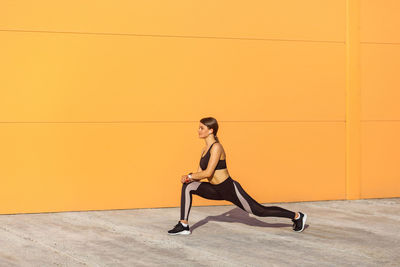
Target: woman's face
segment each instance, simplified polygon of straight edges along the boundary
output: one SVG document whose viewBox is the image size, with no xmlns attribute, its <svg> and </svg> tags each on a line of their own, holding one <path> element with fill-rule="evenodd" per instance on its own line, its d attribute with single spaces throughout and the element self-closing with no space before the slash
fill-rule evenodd
<svg viewBox="0 0 400 267">
<path fill-rule="evenodd" d="M 199 124 L 198 135 L 199 133 L 199 138 L 206 138 L 209 134 L 210 129 L 205 125 L 200 122 Z"/>
</svg>

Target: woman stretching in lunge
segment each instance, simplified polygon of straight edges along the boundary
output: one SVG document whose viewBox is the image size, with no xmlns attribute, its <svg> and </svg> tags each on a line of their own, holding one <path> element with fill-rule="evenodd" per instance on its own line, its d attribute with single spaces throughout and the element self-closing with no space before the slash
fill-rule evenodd
<svg viewBox="0 0 400 267">
<path fill-rule="evenodd" d="M 199 138 L 205 139 L 206 147 L 203 149 L 198 172 L 182 176 L 181 181 L 183 183 L 181 195 L 181 217 L 179 222 L 173 229 L 167 232 L 171 235 L 184 234 L 182 235 L 190 234 L 188 219 L 192 201 L 192 194 L 198 195 L 206 199 L 219 200 L 226 200 L 231 202 L 242 209 L 257 216 L 264 217 L 283 217 L 292 219 L 293 223 L 293 230 L 297 232 L 303 231 L 307 217 L 307 215 L 300 212 L 296 213 L 276 206 L 264 206 L 260 204 L 248 195 L 243 189 L 239 183 L 231 178 L 227 170 L 226 163 L 226 156 L 224 150 L 217 137 L 218 125 L 217 120 L 211 117 L 200 119 L 198 134 L 199 132 Z M 199 182 L 202 178 L 207 178 L 210 182 Z M 208 151 L 203 155 L 204 151 Z"/>
</svg>

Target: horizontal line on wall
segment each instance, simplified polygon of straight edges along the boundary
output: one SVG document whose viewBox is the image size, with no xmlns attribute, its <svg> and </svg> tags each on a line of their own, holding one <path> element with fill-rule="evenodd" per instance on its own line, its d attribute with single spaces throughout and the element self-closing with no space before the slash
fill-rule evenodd
<svg viewBox="0 0 400 267">
<path fill-rule="evenodd" d="M 58 31 L 54 31 L 32 30 L 18 30 L 0 29 L 0 32 L 12 32 L 35 33 L 45 33 L 68 34 L 72 34 L 95 35 L 99 35 L 120 36 L 124 36 L 147 37 L 154 37 L 183 38 L 189 38 L 212 39 L 218 39 L 225 40 L 223 39 L 232 40 L 240 40 L 263 41 L 283 41 L 306 42 L 329 43 L 336 43 L 345 44 L 345 41 L 333 41 L 313 40 L 309 40 L 287 39 L 279 39 L 259 38 L 255 38 L 233 37 L 227 37 L 205 36 L 195 36 L 173 35 L 165 35 L 145 34 L 141 34 L 119 33 L 112 33 L 90 32 L 78 32 Z"/>
<path fill-rule="evenodd" d="M 400 43 L 394 43 L 380 42 L 359 42 L 362 44 L 380 44 L 395 45 L 400 45 Z"/>
<path fill-rule="evenodd" d="M 22 123 L 196 123 L 200 121 L 101 121 L 95 122 L 91 121 L 71 122 L 43 122 L 37 121 L 35 122 L 0 122 L 5 124 L 8 123 L 15 123 L 13 124 Z M 275 122 L 279 123 L 279 122 L 283 123 L 290 122 L 296 122 L 300 123 L 305 122 L 324 122 L 328 123 L 333 122 L 346 122 L 343 120 L 339 120 L 319 121 L 312 120 L 294 121 L 287 120 L 275 121 L 228 121 L 218 120 L 218 122 L 229 123 L 239 123 L 237 122 L 244 123 L 254 123 L 258 122 L 262 123 L 265 122 L 269 122 L 273 123 Z"/>
</svg>

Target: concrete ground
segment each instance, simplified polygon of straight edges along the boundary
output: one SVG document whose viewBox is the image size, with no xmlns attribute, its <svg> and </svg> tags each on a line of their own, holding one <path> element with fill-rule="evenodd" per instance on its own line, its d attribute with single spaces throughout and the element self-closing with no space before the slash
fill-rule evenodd
<svg viewBox="0 0 400 267">
<path fill-rule="evenodd" d="M 7 215 L 0 215 L 0 266 L 288 266 L 296 264 L 300 266 L 400 266 L 400 198 L 386 199 L 263 204 L 283 207 L 295 211 L 302 211 L 308 214 L 307 227 L 301 234 L 292 231 L 290 219 L 281 218 L 259 218 L 248 214 L 233 206 L 192 207 L 190 218 L 192 234 L 188 236 L 168 236 L 166 232 L 178 222 L 179 208 L 173 208 L 74 212 Z"/>
</svg>

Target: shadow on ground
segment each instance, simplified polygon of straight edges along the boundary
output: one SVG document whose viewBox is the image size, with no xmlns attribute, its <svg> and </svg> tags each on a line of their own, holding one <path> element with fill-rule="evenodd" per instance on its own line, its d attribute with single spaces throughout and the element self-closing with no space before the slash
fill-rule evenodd
<svg viewBox="0 0 400 267">
<path fill-rule="evenodd" d="M 211 221 L 225 222 L 234 223 L 240 223 L 252 226 L 265 227 L 272 227 L 276 228 L 285 227 L 291 227 L 292 223 L 288 224 L 284 223 L 268 223 L 261 221 L 256 218 L 252 217 L 248 213 L 244 211 L 239 208 L 235 208 L 231 210 L 220 215 L 214 216 L 208 216 L 204 219 L 196 223 L 190 227 L 192 233 L 196 228 L 197 228 L 202 226 Z M 308 228 L 308 225 L 306 223 L 305 228 Z"/>
</svg>

